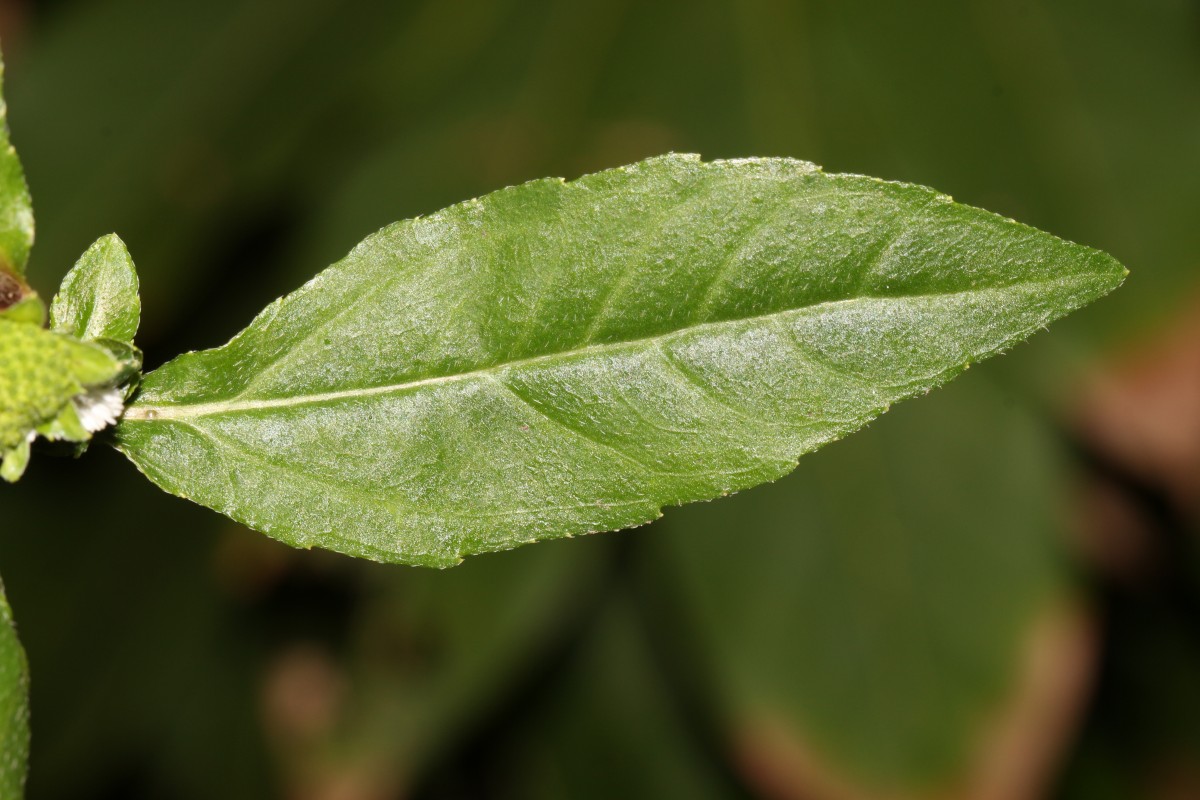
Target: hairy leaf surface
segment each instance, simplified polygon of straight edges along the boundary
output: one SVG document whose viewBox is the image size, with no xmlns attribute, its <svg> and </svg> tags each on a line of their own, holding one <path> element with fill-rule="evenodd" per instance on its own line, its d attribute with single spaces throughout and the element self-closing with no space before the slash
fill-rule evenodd
<svg viewBox="0 0 1200 800">
<path fill-rule="evenodd" d="M 863 425 L 897 400 L 921 393 L 1116 287 L 1126 272 L 1112 258 L 918 187 L 823 171 L 789 158 L 702 162 L 695 156 L 671 155 L 572 181 L 540 180 L 383 229 L 296 292 L 274 303 L 223 348 L 181 356 L 150 375 L 118 430 L 119 447 L 157 484 L 297 546 L 316 546 L 387 561 L 449 566 L 464 556 L 548 538 L 628 527 L 653 520 L 665 505 L 708 499 L 777 478 L 791 470 L 800 456 Z"/>
</svg>

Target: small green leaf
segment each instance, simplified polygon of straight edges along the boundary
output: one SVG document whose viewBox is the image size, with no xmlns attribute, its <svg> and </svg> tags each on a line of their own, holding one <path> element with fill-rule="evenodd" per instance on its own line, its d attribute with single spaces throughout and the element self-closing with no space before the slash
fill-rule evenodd
<svg viewBox="0 0 1200 800">
<path fill-rule="evenodd" d="M 50 308 L 51 329 L 70 334 L 82 340 L 109 339 L 132 344 L 140 320 L 139 282 L 133 262 L 122 240 L 114 233 L 101 238 L 88 248 L 65 278 Z"/>
<path fill-rule="evenodd" d="M 664 505 L 707 499 L 776 479 L 795 468 L 797 457 L 860 427 L 900 399 L 920 394 L 1116 287 L 1126 271 L 1110 257 L 914 186 L 822 172 L 812 164 L 785 159 L 702 162 L 695 156 L 672 155 L 568 182 L 540 180 L 383 229 L 293 294 L 269 306 L 247 329 L 222 348 L 181 356 L 150 375 L 117 431 L 119 446 L 155 483 L 296 546 L 321 547 L 380 560 L 446 566 L 468 555 L 550 538 L 633 526 L 655 519 Z"/>
<path fill-rule="evenodd" d="M 28 700 L 29 680 L 26 656 L 17 636 L 11 611 L 4 593 L 3 584 L 0 582 L 0 800 L 18 800 L 23 797 L 29 750 L 29 715 Z"/>
<path fill-rule="evenodd" d="M 0 479 L 10 483 L 15 482 L 23 475 L 28 463 L 31 453 L 31 439 L 25 438 L 16 445 L 0 452 Z"/>
<path fill-rule="evenodd" d="M 31 202 L 22 167 L 9 138 L 6 113 L 7 109 L 2 94 L 2 88 L 4 67 L 0 58 L 0 309 L 6 306 L 5 296 L 16 287 L 28 290 L 23 281 L 24 270 L 34 238 L 34 226 Z"/>
</svg>

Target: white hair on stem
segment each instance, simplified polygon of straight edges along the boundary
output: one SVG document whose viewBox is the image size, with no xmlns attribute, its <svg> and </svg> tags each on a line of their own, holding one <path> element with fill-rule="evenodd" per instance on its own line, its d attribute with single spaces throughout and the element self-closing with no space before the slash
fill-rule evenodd
<svg viewBox="0 0 1200 800">
<path fill-rule="evenodd" d="M 94 433 L 116 423 L 124 408 L 123 393 L 114 388 L 96 388 L 73 398 L 75 409 L 81 424 L 90 433 Z"/>
</svg>

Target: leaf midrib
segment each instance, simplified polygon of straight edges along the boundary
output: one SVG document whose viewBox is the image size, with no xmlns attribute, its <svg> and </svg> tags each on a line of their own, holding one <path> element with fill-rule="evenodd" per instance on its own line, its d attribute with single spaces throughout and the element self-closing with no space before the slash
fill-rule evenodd
<svg viewBox="0 0 1200 800">
<path fill-rule="evenodd" d="M 477 378 L 494 377 L 501 372 L 566 359 L 660 343 L 683 334 L 723 328 L 754 321 L 767 321 L 787 315 L 837 306 L 868 302 L 911 300 L 1000 292 L 1021 287 L 1054 286 L 1065 288 L 1074 283 L 1081 283 L 1096 276 L 1087 274 L 1068 277 L 1038 280 L 1025 280 L 1002 285 L 910 294 L 884 295 L 867 295 L 826 301 L 743 317 L 699 323 L 642 338 L 592 344 L 579 348 L 497 363 L 464 372 L 372 387 L 365 387 L 276 398 L 243 400 L 238 395 L 229 400 L 190 404 L 134 404 L 127 409 L 123 422 L 139 422 L 193 418 L 220 414 L 250 412 L 364 398 L 465 381 Z"/>
</svg>

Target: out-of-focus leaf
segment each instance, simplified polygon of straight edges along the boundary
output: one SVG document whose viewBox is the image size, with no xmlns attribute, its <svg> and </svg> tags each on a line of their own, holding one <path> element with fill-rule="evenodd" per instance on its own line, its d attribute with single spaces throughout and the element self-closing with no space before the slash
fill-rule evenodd
<svg viewBox="0 0 1200 800">
<path fill-rule="evenodd" d="M 713 698 L 729 727 L 731 745 L 752 782 L 781 789 L 779 797 L 1041 797 L 1043 784 L 1073 725 L 1091 657 L 1087 625 L 1070 608 L 1070 587 L 1058 540 L 1056 499 L 1062 496 L 1064 459 L 1045 427 L 980 375 L 897 412 L 865 434 L 804 461 L 797 474 L 759 494 L 708 508 L 682 510 L 666 521 L 672 532 L 654 552 L 654 565 L 678 564 L 683 598 L 700 648 L 697 661 L 711 665 Z"/>
<path fill-rule="evenodd" d="M 516 798 L 628 798 L 632 800 L 674 797 L 713 800 L 744 796 L 725 764 L 714 761 L 700 735 L 676 705 L 671 676 L 662 674 L 630 596 L 618 593 L 555 680 L 524 712 L 471 775 L 464 796 L 485 793 L 488 786 L 506 786 L 505 796 Z"/>
<path fill-rule="evenodd" d="M 81 340 L 109 339 L 131 344 L 139 326 L 141 308 L 136 270 L 126 247 L 117 234 L 110 234 L 98 240 L 86 250 L 65 278 L 50 307 L 50 325 L 53 330 L 72 335 Z"/>
<path fill-rule="evenodd" d="M 318 737 L 269 725 L 282 774 L 295 791 L 344 784 L 376 788 L 375 796 L 407 795 L 428 776 L 428 769 L 451 755 L 467 733 L 478 728 L 560 641 L 572 638 L 608 566 L 610 551 L 600 539 L 583 546 L 549 547 L 474 561 L 462 569 L 451 572 L 371 570 L 345 661 L 345 673 L 354 690 L 332 730 Z"/>
<path fill-rule="evenodd" d="M 1 583 L 0 586 L 0 800 L 21 800 L 23 793 L 29 750 L 29 718 L 28 697 L 29 685 L 28 668 L 25 653 L 17 636 L 11 611 Z"/>
<path fill-rule="evenodd" d="M 854 430 L 896 401 L 928 390 L 1120 284 L 1126 271 L 1110 257 L 910 185 L 822 172 L 813 165 L 782 158 L 703 163 L 696 156 L 669 156 L 567 182 L 537 181 L 385 229 L 298 291 L 273 304 L 224 348 L 181 356 L 148 377 L 118 431 L 119 447 L 156 483 L 296 546 L 318 546 L 382 560 L 447 567 L 467 555 L 554 537 L 627 527 L 653 520 L 662 506 L 716 497 L 786 475 L 800 455 Z"/>
<path fill-rule="evenodd" d="M 7 121 L 7 107 L 0 93 L 0 310 L 12 303 L 6 299 L 21 289 L 27 291 L 22 278 L 34 236 L 34 226 L 31 202 L 22 167 L 15 150 L 10 142 Z M 0 58 L 0 92 L 2 88 L 4 68 Z"/>
</svg>

